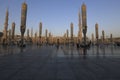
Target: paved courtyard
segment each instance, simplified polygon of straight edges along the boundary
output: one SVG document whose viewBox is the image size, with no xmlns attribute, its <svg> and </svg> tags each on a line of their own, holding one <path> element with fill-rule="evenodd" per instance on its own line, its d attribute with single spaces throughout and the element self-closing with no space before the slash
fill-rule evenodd
<svg viewBox="0 0 120 80">
<path fill-rule="evenodd" d="M 92 48 L 88 49 L 86 54 L 83 53 L 82 49 L 77 49 L 73 47 L 69 47 L 61 46 L 57 49 L 55 46 L 44 46 L 40 47 L 34 46 L 27 46 L 21 53 L 21 50 L 17 47 L 7 47 L 5 48 L 1 47 L 0 50 L 0 80 L 120 80 L 120 48 L 118 47 L 110 47 L 102 48 L 104 47 L 99 48 L 95 47 L 90 47 Z"/>
</svg>

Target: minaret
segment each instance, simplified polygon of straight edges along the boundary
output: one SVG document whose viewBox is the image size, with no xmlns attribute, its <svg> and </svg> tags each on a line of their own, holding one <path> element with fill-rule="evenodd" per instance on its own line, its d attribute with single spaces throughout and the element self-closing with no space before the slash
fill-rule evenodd
<svg viewBox="0 0 120 80">
<path fill-rule="evenodd" d="M 83 2 L 81 9 L 82 7 L 81 11 L 82 9 L 82 28 L 84 36 L 84 45 L 86 45 L 86 39 L 87 27 L 87 17 L 86 10 L 86 6 Z"/>
<path fill-rule="evenodd" d="M 78 27 L 79 27 L 78 36 L 78 42 L 80 42 L 81 44 L 82 40 L 82 30 L 81 19 L 80 10 L 78 14 L 79 18 L 79 22 Z"/>
<path fill-rule="evenodd" d="M 39 36 L 41 39 L 42 31 L 42 22 L 40 22 L 39 29 Z"/>
<path fill-rule="evenodd" d="M 15 30 L 15 22 L 13 22 L 12 25 L 12 40 L 14 40 Z"/>
<path fill-rule="evenodd" d="M 6 14 L 4 26 L 4 33 L 3 31 L 4 35 L 3 37 L 4 41 L 3 43 L 6 44 L 7 42 L 7 36 L 8 24 L 8 19 L 9 13 L 7 8 L 6 13 Z"/>
<path fill-rule="evenodd" d="M 95 24 L 95 28 L 96 38 L 96 43 L 98 44 L 99 35 L 98 32 L 98 23 Z"/>
<path fill-rule="evenodd" d="M 70 26 L 71 28 L 71 41 L 73 44 L 73 24 L 72 22 Z"/>
<path fill-rule="evenodd" d="M 27 12 L 27 4 L 25 2 L 22 4 L 21 11 L 21 24 L 20 28 L 21 34 L 21 47 L 23 47 L 23 41 L 24 35 L 26 28 L 26 24 Z"/>
</svg>

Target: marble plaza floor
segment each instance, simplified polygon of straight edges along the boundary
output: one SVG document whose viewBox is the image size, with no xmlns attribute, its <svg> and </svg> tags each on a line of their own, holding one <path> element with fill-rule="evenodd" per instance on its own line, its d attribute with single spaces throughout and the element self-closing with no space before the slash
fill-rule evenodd
<svg viewBox="0 0 120 80">
<path fill-rule="evenodd" d="M 88 49 L 86 54 L 83 53 L 82 49 L 76 49 L 75 47 L 71 47 L 61 46 L 58 48 L 57 48 L 54 46 L 44 46 L 40 47 L 34 46 L 26 46 L 21 53 L 21 49 L 15 46 L 7 47 L 0 46 L 0 80 L 120 80 L 120 47 L 115 47 L 111 46 L 105 47 L 104 46 L 97 48 L 99 47 L 94 46 L 89 49 Z"/>
</svg>

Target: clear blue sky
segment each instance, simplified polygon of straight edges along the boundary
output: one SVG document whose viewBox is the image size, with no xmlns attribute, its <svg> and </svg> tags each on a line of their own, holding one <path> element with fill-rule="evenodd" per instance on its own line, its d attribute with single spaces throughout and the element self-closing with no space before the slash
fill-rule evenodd
<svg viewBox="0 0 120 80">
<path fill-rule="evenodd" d="M 27 28 L 30 28 L 30 30 L 33 26 L 34 32 L 37 31 L 38 31 L 40 21 L 41 22 L 43 23 L 43 36 L 44 34 L 46 29 L 56 36 L 57 35 L 63 35 L 67 28 L 68 29 L 70 30 L 70 23 L 73 22 L 74 26 L 74 34 L 77 35 L 78 31 L 78 12 L 80 8 L 81 10 L 81 6 L 83 2 L 87 5 L 87 21 L 88 29 L 87 36 L 91 37 L 91 34 L 95 32 L 95 23 L 97 22 L 99 25 L 99 33 L 101 36 L 102 32 L 100 31 L 105 30 L 105 34 L 108 36 L 111 34 L 109 33 L 113 33 L 113 37 L 114 36 L 120 37 L 120 0 L 4 0 L 0 0 L 0 31 L 4 31 L 3 30 L 4 25 L 6 8 L 9 7 L 9 26 L 8 26 L 10 29 L 13 21 L 16 23 L 16 34 L 19 34 L 20 32 L 20 27 L 21 9 L 21 4 L 25 1 L 26 1 L 27 5 L 28 5 L 27 22 Z"/>
</svg>

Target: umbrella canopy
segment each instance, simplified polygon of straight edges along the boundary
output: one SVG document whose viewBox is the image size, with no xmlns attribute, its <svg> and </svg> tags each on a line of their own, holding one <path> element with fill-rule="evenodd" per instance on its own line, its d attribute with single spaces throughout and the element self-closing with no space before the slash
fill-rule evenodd
<svg viewBox="0 0 120 80">
<path fill-rule="evenodd" d="M 0 37 L 4 36 L 3 35 L 2 31 L 1 33 L 0 31 Z"/>
</svg>

